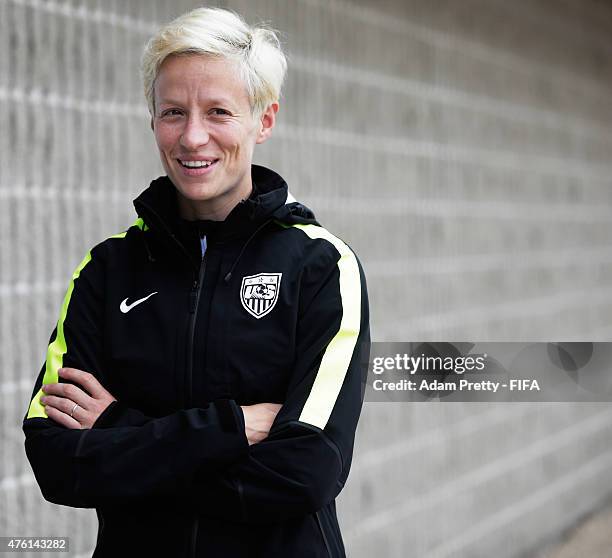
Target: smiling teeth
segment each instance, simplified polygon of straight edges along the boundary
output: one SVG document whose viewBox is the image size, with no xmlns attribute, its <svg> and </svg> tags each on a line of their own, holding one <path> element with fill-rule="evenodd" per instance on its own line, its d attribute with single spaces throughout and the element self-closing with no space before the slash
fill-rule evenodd
<svg viewBox="0 0 612 558">
<path fill-rule="evenodd" d="M 193 168 L 197 168 L 210 166 L 213 162 L 211 161 L 180 161 L 183 166 Z"/>
</svg>

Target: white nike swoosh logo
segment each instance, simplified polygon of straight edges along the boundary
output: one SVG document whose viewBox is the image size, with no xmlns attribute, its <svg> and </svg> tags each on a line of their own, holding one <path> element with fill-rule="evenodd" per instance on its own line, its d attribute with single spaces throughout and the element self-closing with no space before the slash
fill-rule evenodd
<svg viewBox="0 0 612 558">
<path fill-rule="evenodd" d="M 147 296 L 136 301 L 129 305 L 127 303 L 128 298 L 124 299 L 121 303 L 120 305 L 120 309 L 122 313 L 126 313 L 136 306 L 147 300 L 152 296 L 156 294 L 157 294 L 157 292 L 153 292 Z"/>
</svg>

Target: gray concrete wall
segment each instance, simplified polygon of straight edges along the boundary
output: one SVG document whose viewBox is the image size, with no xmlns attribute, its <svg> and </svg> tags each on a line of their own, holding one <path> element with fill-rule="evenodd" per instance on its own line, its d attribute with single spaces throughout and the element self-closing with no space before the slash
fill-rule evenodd
<svg viewBox="0 0 612 558">
<path fill-rule="evenodd" d="M 258 147 L 255 160 L 285 175 L 295 196 L 315 209 L 323 224 L 351 244 L 362 259 L 369 280 L 374 340 L 606 340 L 612 334 L 612 164 L 612 7 L 596 0 L 453 1 L 243 0 L 224 3 L 252 20 L 265 19 L 282 32 L 291 61 L 274 139 Z M 91 245 L 133 222 L 131 199 L 161 172 L 138 79 L 137 64 L 144 41 L 157 25 L 197 4 L 189 1 L 0 0 L 0 232 L 0 535 L 71 535 L 75 554 L 87 555 L 95 540 L 95 514 L 64 508 L 44 502 L 23 453 L 20 423 L 71 273 Z M 612 409 L 606 404 L 368 404 L 361 420 L 353 471 L 338 505 L 350 557 L 526 557 L 610 496 Z"/>
</svg>

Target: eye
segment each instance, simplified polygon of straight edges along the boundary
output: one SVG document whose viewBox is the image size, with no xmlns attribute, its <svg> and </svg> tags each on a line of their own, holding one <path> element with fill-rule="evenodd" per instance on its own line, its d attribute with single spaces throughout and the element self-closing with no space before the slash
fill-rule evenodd
<svg viewBox="0 0 612 558">
<path fill-rule="evenodd" d="M 210 111 L 215 115 L 221 116 L 230 115 L 230 114 L 227 110 L 220 108 L 214 108 Z"/>
<path fill-rule="evenodd" d="M 182 115 L 182 111 L 180 109 L 172 108 L 173 109 L 168 109 L 162 112 L 161 115 L 162 117 L 171 116 L 178 116 Z"/>
</svg>

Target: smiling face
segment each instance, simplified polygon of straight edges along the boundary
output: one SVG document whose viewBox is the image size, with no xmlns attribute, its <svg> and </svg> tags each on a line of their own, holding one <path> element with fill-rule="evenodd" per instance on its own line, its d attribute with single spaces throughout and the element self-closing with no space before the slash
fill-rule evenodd
<svg viewBox="0 0 612 558">
<path fill-rule="evenodd" d="M 226 59 L 202 55 L 169 56 L 162 64 L 157 76 L 154 89 L 155 114 L 151 122 L 164 169 L 177 189 L 180 214 L 187 219 L 204 219 L 223 220 L 237 203 L 248 197 L 252 190 L 251 165 L 255 145 L 270 137 L 279 103 L 271 103 L 259 119 L 253 118 L 246 88 L 237 71 L 236 63 Z"/>
</svg>

